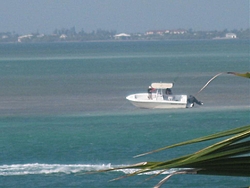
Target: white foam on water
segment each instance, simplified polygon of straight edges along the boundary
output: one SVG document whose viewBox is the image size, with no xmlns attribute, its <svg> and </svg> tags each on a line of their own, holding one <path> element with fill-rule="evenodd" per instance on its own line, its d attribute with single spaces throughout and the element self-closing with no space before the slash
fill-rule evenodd
<svg viewBox="0 0 250 188">
<path fill-rule="evenodd" d="M 59 173 L 66 174 L 84 173 L 87 172 L 96 172 L 100 170 L 105 170 L 124 166 L 126 165 L 121 165 L 101 164 L 50 164 L 46 164 L 32 163 L 30 164 L 18 164 L 4 165 L 0 165 L 0 176 L 7 176 L 24 175 L 28 175 L 49 174 L 61 174 Z M 130 174 L 135 172 L 138 170 L 136 169 L 122 169 L 116 171 L 122 172 L 126 174 Z M 143 173 L 143 175 L 150 175 L 159 173 L 159 171 L 155 171 L 151 172 Z M 171 169 L 169 170 L 164 172 L 163 174 L 168 174 L 176 171 L 178 169 Z"/>
<path fill-rule="evenodd" d="M 0 176 L 5 176 L 22 175 L 41 174 L 51 174 L 60 173 L 69 174 L 81 172 L 95 171 L 107 169 L 111 168 L 110 164 L 95 165 L 87 164 L 46 164 L 32 163 L 30 164 L 20 164 L 4 165 L 0 165 Z"/>
</svg>

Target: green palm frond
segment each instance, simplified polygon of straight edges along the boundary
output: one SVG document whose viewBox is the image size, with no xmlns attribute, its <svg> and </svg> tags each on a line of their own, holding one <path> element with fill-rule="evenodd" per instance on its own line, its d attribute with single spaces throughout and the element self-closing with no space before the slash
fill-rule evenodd
<svg viewBox="0 0 250 188">
<path fill-rule="evenodd" d="M 173 148 L 179 146 L 187 145 L 210 140 L 219 138 L 236 134 L 244 132 L 248 130 L 249 130 L 249 126 L 250 125 L 241 127 L 226 131 L 202 137 L 187 141 L 183 142 L 168 146 L 152 151 L 145 153 L 134 156 L 135 157 L 139 157 L 145 155 L 146 155 L 157 152 L 171 148 Z"/>
<path fill-rule="evenodd" d="M 103 171 L 111 171 L 131 168 L 136 170 L 135 172 L 118 178 L 114 179 L 115 180 L 144 173 L 146 172 L 159 171 L 155 176 L 159 175 L 168 170 L 174 168 L 181 169 L 177 171 L 172 173 L 163 179 L 156 187 L 159 187 L 173 175 L 178 174 L 199 174 L 214 175 L 237 176 L 245 176 L 249 177 L 250 175 L 250 125 L 246 126 L 229 130 L 203 137 L 179 143 L 162 148 L 136 156 L 136 157 L 149 154 L 171 148 L 191 144 L 207 141 L 230 136 L 230 137 L 209 146 L 194 153 L 179 157 L 174 159 L 161 162 L 144 162 L 118 168 L 108 169 Z"/>
<path fill-rule="evenodd" d="M 227 72 L 227 74 L 231 74 L 242 77 L 249 78 L 250 78 L 250 72 L 243 73 L 231 72 Z"/>
<path fill-rule="evenodd" d="M 223 72 L 219 73 L 214 76 L 197 92 L 197 94 L 204 90 L 214 79 L 223 74 L 230 74 L 242 77 L 249 78 L 250 78 L 250 72 L 243 73 L 231 72 Z"/>
</svg>

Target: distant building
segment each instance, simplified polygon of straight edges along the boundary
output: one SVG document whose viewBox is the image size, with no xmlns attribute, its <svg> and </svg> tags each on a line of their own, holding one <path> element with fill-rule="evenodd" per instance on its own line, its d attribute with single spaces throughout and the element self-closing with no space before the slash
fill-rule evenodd
<svg viewBox="0 0 250 188">
<path fill-rule="evenodd" d="M 225 37 L 216 37 L 212 39 L 236 39 L 237 38 L 236 34 L 232 33 L 226 33 Z"/>
<path fill-rule="evenodd" d="M 165 31 L 167 30 L 152 30 L 148 31 L 144 34 L 147 35 L 162 35 L 167 32 Z"/>
<path fill-rule="evenodd" d="M 172 34 L 177 35 L 184 34 L 188 31 L 185 30 L 150 30 L 152 31 L 148 31 L 144 34 L 147 35 L 157 35 Z"/>
<path fill-rule="evenodd" d="M 67 37 L 67 35 L 63 34 L 58 38 L 62 39 L 66 39 Z"/>
<path fill-rule="evenodd" d="M 3 35 L 2 38 L 3 39 L 5 39 L 10 38 L 6 35 Z"/>
<path fill-rule="evenodd" d="M 154 33 L 154 31 L 148 31 L 144 34 L 147 35 L 153 35 Z"/>
<path fill-rule="evenodd" d="M 36 36 L 39 38 L 41 38 L 45 36 L 44 34 L 40 34 Z"/>
<path fill-rule="evenodd" d="M 113 38 L 118 39 L 128 39 L 132 36 L 130 35 L 125 33 L 121 33 L 113 36 L 115 37 Z"/>
<path fill-rule="evenodd" d="M 176 35 L 183 34 L 184 34 L 188 31 L 184 30 L 172 30 L 168 33 L 173 34 L 178 34 Z"/>
<path fill-rule="evenodd" d="M 18 42 L 22 42 L 23 39 L 32 39 L 30 38 L 34 36 L 30 34 L 27 35 L 19 36 L 18 38 Z"/>
<path fill-rule="evenodd" d="M 232 33 L 227 33 L 225 37 L 229 39 L 232 39 L 237 38 L 236 34 Z"/>
</svg>

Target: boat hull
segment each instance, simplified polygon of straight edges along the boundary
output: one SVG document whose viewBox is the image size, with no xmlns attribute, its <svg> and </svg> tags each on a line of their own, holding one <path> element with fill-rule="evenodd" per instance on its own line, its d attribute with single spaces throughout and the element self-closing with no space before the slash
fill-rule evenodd
<svg viewBox="0 0 250 188">
<path fill-rule="evenodd" d="M 149 99 L 148 94 L 149 93 L 141 93 L 137 94 L 133 94 L 126 97 L 126 99 L 130 101 L 133 105 L 139 108 L 156 109 L 170 109 L 183 108 L 187 108 L 187 95 L 177 95 L 165 96 L 154 94 L 152 95 L 152 99 Z"/>
</svg>

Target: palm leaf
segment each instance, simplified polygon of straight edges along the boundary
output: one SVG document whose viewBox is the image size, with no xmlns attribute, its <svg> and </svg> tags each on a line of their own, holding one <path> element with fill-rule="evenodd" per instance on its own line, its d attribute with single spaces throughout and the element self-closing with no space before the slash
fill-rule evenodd
<svg viewBox="0 0 250 188">
<path fill-rule="evenodd" d="M 168 170 L 174 168 L 181 169 L 172 173 L 160 181 L 155 187 L 159 187 L 165 182 L 173 175 L 178 174 L 199 174 L 214 175 L 237 176 L 250 176 L 250 133 L 250 125 L 241 127 L 203 137 L 184 142 L 179 143 L 162 148 L 136 156 L 136 157 L 160 151 L 171 148 L 199 142 L 202 142 L 215 139 L 222 138 L 226 136 L 232 136 L 209 146 L 194 153 L 179 157 L 174 159 L 161 162 L 144 162 L 118 168 L 108 169 L 103 171 L 118 170 L 131 168 L 133 169 L 137 169 L 135 172 L 115 179 L 116 180 L 127 177 L 137 175 L 142 173 L 155 171 L 160 170 L 155 176 L 159 175 Z"/>
<path fill-rule="evenodd" d="M 249 78 L 250 78 L 250 72 L 243 73 L 231 72 L 227 72 L 227 74 L 231 74 L 242 77 Z"/>
<path fill-rule="evenodd" d="M 206 141 L 223 137 L 228 136 L 235 134 L 241 133 L 249 129 L 250 126 L 248 125 L 249 126 L 245 126 L 237 128 L 230 130 L 228 130 L 223 132 L 217 133 L 210 135 L 202 137 L 187 141 L 183 142 L 182 142 L 168 146 L 151 151 L 150 151 L 146 153 L 141 154 L 134 156 L 134 158 L 139 157 L 153 153 L 168 149 L 180 146 L 202 142 Z"/>
<path fill-rule="evenodd" d="M 211 82 L 212 81 L 219 76 L 223 74 L 230 74 L 242 77 L 249 78 L 250 78 L 250 72 L 243 73 L 231 72 L 223 72 L 219 73 L 214 76 L 195 94 L 198 94 L 199 93 L 206 88 Z"/>
</svg>

